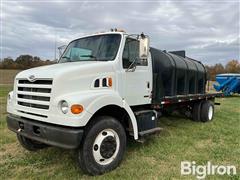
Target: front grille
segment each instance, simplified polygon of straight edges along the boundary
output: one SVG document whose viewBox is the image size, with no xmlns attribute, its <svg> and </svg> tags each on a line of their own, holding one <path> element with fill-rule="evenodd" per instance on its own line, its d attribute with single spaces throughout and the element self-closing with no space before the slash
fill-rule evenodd
<svg viewBox="0 0 240 180">
<path fill-rule="evenodd" d="M 45 109 L 49 109 L 49 106 L 45 105 L 36 104 L 32 103 L 20 102 L 18 100 L 18 104 L 24 106 L 34 108 Z"/>
<path fill-rule="evenodd" d="M 50 97 L 36 96 L 30 95 L 26 95 L 18 94 L 18 98 L 29 99 L 35 100 L 46 101 L 50 101 Z"/>
<path fill-rule="evenodd" d="M 18 87 L 18 91 L 27 91 L 34 92 L 47 93 L 51 93 L 51 89 L 40 88 L 36 88 L 22 87 Z"/>
<path fill-rule="evenodd" d="M 39 79 L 33 82 L 28 81 L 30 80 L 24 79 L 19 79 L 17 85 L 17 104 L 23 107 L 33 108 L 39 110 L 47 110 L 49 109 L 50 101 L 50 96 L 52 89 L 52 85 L 53 81 L 50 79 L 43 79 L 45 80 Z M 34 114 L 28 113 L 25 114 L 29 114 L 33 115 Z M 41 116 L 41 114 L 38 114 L 38 116 Z"/>
<path fill-rule="evenodd" d="M 47 118 L 47 116 L 33 113 L 28 112 L 24 111 L 18 111 L 18 112 L 32 115 L 40 117 Z"/>
<path fill-rule="evenodd" d="M 49 84 L 51 85 L 52 84 L 52 80 L 36 80 L 33 82 L 30 81 L 25 79 L 26 80 L 20 80 L 18 81 L 20 85 L 21 84 L 46 84 L 44 85 Z"/>
</svg>

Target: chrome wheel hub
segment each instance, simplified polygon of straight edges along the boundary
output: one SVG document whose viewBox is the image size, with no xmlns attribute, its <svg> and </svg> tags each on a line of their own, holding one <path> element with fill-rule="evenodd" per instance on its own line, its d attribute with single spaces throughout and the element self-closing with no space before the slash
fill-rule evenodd
<svg viewBox="0 0 240 180">
<path fill-rule="evenodd" d="M 96 162 L 101 165 L 106 165 L 111 163 L 116 157 L 119 151 L 120 143 L 119 137 L 117 133 L 112 129 L 105 129 L 99 133 L 95 139 L 92 150 L 93 152 L 93 156 Z"/>
<path fill-rule="evenodd" d="M 212 120 L 213 114 L 213 107 L 211 106 L 209 107 L 208 116 L 209 120 Z"/>
</svg>

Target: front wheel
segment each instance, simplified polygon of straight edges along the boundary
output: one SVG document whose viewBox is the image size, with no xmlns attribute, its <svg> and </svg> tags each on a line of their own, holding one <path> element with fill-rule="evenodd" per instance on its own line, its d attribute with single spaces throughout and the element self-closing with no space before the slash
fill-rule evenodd
<svg viewBox="0 0 240 180">
<path fill-rule="evenodd" d="M 112 117 L 106 116 L 102 116 L 96 118 L 86 129 L 86 133 L 83 141 L 78 151 L 78 161 L 80 166 L 82 170 L 89 174 L 94 175 L 98 175 L 110 171 L 114 169 L 119 165 L 123 158 L 126 147 L 126 134 L 124 129 L 121 123 Z"/>
</svg>

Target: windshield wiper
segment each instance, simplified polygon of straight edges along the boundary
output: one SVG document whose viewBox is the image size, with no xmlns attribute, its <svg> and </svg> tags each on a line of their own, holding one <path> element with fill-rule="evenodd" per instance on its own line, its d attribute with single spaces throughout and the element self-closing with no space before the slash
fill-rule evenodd
<svg viewBox="0 0 240 180">
<path fill-rule="evenodd" d="M 66 56 L 62 56 L 60 60 L 62 64 L 63 63 L 72 62 L 71 58 Z M 63 61 L 61 61 L 62 59 Z M 65 59 L 66 60 L 64 60 L 64 59 Z"/>
<path fill-rule="evenodd" d="M 95 59 L 97 61 L 109 61 L 109 59 L 107 58 L 97 59 L 97 57 L 92 55 L 83 55 L 79 57 L 89 57 Z"/>
<path fill-rule="evenodd" d="M 70 59 L 70 57 L 64 56 L 60 58 Z"/>
<path fill-rule="evenodd" d="M 94 59 L 97 60 L 97 57 L 92 55 L 82 55 L 79 57 L 89 57 Z"/>
</svg>

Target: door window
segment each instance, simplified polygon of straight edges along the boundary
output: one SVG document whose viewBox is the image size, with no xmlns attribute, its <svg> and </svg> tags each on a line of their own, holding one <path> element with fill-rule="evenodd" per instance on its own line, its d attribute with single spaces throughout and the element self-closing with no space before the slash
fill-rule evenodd
<svg viewBox="0 0 240 180">
<path fill-rule="evenodd" d="M 139 41 L 135 40 L 137 39 L 127 38 L 126 41 L 123 53 L 123 68 L 125 69 L 129 67 L 133 62 L 134 61 L 137 63 L 135 64 L 139 64 Z"/>
</svg>

